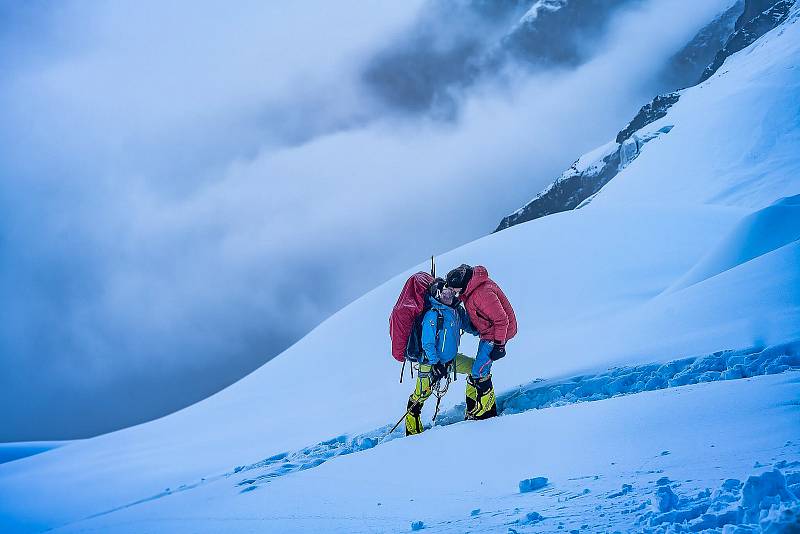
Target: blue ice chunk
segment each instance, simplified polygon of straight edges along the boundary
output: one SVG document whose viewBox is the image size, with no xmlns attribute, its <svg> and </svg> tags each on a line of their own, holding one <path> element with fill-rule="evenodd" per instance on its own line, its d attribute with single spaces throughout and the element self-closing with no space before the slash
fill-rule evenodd
<svg viewBox="0 0 800 534">
<path fill-rule="evenodd" d="M 628 484 L 623 484 L 621 490 L 617 492 L 612 493 L 608 495 L 607 496 L 608 499 L 617 498 L 626 495 L 632 491 L 633 489 L 632 485 Z"/>
<path fill-rule="evenodd" d="M 474 517 L 480 514 L 481 510 L 480 508 L 475 508 L 477 509 L 473 509 L 470 513 L 471 516 Z"/>
<path fill-rule="evenodd" d="M 548 481 L 547 477 L 536 477 L 531 479 L 526 479 L 519 482 L 519 489 L 520 493 L 525 493 L 534 491 L 543 488 L 547 485 Z"/>
<path fill-rule="evenodd" d="M 729 491 L 738 490 L 741 485 L 741 483 L 738 479 L 734 479 L 733 478 L 729 479 L 726 479 L 722 485 L 724 489 Z"/>
<path fill-rule="evenodd" d="M 794 472 L 785 474 L 785 479 L 787 484 L 795 484 L 800 483 L 800 472 Z M 777 463 L 775 467 L 780 469 L 787 466 L 784 460 L 778 464 Z M 787 464 L 791 467 L 798 465 L 798 462 L 792 462 L 791 464 Z M 779 465 L 783 463 L 783 466 Z"/>
<path fill-rule="evenodd" d="M 780 470 L 775 470 L 766 472 L 758 476 L 750 476 L 743 486 L 742 493 L 741 506 L 745 512 L 745 520 L 749 523 L 757 522 L 759 518 L 759 514 L 763 504 L 767 505 L 766 508 L 770 505 L 779 503 L 782 501 L 793 501 L 795 497 L 787 487 L 785 478 Z"/>
<path fill-rule="evenodd" d="M 724 380 L 739 379 L 744 377 L 744 367 L 742 364 L 738 364 L 727 370 L 722 373 L 721 378 Z"/>
<path fill-rule="evenodd" d="M 668 512 L 674 509 L 678 505 L 679 500 L 669 485 L 662 485 L 657 488 L 655 499 L 655 507 L 660 512 Z"/>
<path fill-rule="evenodd" d="M 791 367 L 786 364 L 770 364 L 765 369 L 765 374 L 778 374 L 787 370 Z"/>
<path fill-rule="evenodd" d="M 698 382 L 707 382 L 716 381 L 720 379 L 721 373 L 717 371 L 706 371 L 697 377 Z"/>
<path fill-rule="evenodd" d="M 529 512 L 526 516 L 526 521 L 529 523 L 534 523 L 542 521 L 544 518 L 540 513 L 536 512 Z"/>
<path fill-rule="evenodd" d="M 411 530 L 413 531 L 417 531 L 422 530 L 425 526 L 423 521 L 413 521 L 411 524 Z"/>
<path fill-rule="evenodd" d="M 699 518 L 693 520 L 689 526 L 690 530 L 694 532 L 698 532 L 711 529 L 716 528 L 718 524 L 718 517 L 714 514 L 702 514 Z"/>
<path fill-rule="evenodd" d="M 654 376 L 647 381 L 644 386 L 644 389 L 650 391 L 664 388 L 667 382 L 661 377 Z"/>
</svg>

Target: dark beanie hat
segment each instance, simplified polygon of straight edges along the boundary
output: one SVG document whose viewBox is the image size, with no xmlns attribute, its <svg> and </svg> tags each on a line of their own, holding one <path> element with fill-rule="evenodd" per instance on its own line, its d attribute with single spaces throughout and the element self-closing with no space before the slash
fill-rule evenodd
<svg viewBox="0 0 800 534">
<path fill-rule="evenodd" d="M 465 289 L 469 282 L 473 274 L 473 267 L 463 264 L 447 273 L 446 280 L 447 286 L 452 288 Z"/>
</svg>

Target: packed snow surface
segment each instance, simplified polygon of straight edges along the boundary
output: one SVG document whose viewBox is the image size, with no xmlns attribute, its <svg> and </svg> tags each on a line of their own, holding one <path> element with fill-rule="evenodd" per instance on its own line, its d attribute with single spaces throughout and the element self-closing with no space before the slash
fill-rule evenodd
<svg viewBox="0 0 800 534">
<path fill-rule="evenodd" d="M 423 529 L 427 532 L 630 532 L 663 532 L 687 522 L 687 531 L 698 531 L 697 526 L 737 525 L 779 522 L 782 512 L 800 513 L 800 424 L 800 373 L 792 371 L 781 374 L 664 389 L 604 400 L 529 411 L 480 423 L 463 422 L 430 430 L 417 437 L 396 440 L 307 469 L 248 483 L 253 471 L 233 473 L 188 489 L 158 495 L 151 499 L 60 528 L 56 532 L 168 533 L 173 532 L 405 532 Z"/>
<path fill-rule="evenodd" d="M 41 453 L 59 447 L 66 445 L 69 441 L 35 441 L 32 442 L 0 443 L 0 464 Z"/>
<path fill-rule="evenodd" d="M 778 529 L 796 519 L 800 450 L 800 389 L 796 344 L 800 337 L 800 253 L 796 214 L 800 183 L 800 121 L 798 117 L 800 30 L 797 6 L 784 24 L 732 57 L 704 84 L 685 90 L 666 116 L 647 127 L 674 126 L 654 140 L 584 208 L 531 221 L 466 245 L 437 258 L 440 272 L 462 263 L 483 264 L 508 295 L 517 312 L 521 331 L 492 371 L 503 417 L 480 423 L 460 423 L 463 379 L 451 386 L 436 426 L 419 436 L 401 440 L 384 434 L 404 410 L 411 383 L 398 384 L 399 365 L 390 357 L 387 316 L 410 269 L 340 311 L 284 353 L 233 386 L 204 401 L 165 418 L 0 465 L 0 531 L 200 532 L 383 531 L 664 531 L 670 529 Z M 520 482 L 546 477 L 546 486 L 520 494 Z M 475 340 L 464 342 L 461 352 L 474 353 Z M 422 414 L 429 424 L 432 401 Z"/>
</svg>

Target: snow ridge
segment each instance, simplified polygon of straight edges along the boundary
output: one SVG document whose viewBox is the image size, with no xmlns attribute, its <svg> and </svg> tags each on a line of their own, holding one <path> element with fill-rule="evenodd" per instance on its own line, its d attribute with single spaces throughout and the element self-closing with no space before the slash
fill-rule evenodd
<svg viewBox="0 0 800 534">
<path fill-rule="evenodd" d="M 800 368 L 800 341 L 766 348 L 751 348 L 743 350 L 727 350 L 697 357 L 689 357 L 665 363 L 656 363 L 634 366 L 613 368 L 603 373 L 583 375 L 552 383 L 534 381 L 515 390 L 501 394 L 497 397 L 498 413 L 508 415 L 534 409 L 562 406 L 579 402 L 603 400 L 611 397 L 705 382 L 746 378 L 760 375 L 781 373 L 787 370 Z M 463 418 L 464 405 L 460 404 L 443 414 L 437 424 L 450 424 Z"/>
</svg>

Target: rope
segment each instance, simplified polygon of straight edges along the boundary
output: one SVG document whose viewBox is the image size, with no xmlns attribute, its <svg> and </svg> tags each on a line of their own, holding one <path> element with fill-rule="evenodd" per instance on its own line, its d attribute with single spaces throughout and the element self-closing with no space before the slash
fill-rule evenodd
<svg viewBox="0 0 800 534">
<path fill-rule="evenodd" d="M 446 376 L 446 380 L 441 379 L 438 381 L 433 389 L 433 393 L 437 398 L 434 415 L 432 421 L 434 423 L 438 415 L 441 400 L 447 392 L 451 381 L 451 379 L 448 372 Z M 442 388 L 442 382 L 444 382 L 444 386 Z"/>
<path fill-rule="evenodd" d="M 451 381 L 452 380 L 448 373 L 446 376 L 446 380 L 441 379 L 432 386 L 432 394 L 436 396 L 437 400 L 432 421 L 434 423 L 438 415 L 441 400 L 447 392 Z M 389 431 L 384 438 L 384 439 L 394 432 L 394 431 L 410 412 L 410 407 Z M 410 368 L 413 376 L 413 371 L 414 365 L 412 361 Z M 419 401 L 417 401 L 411 406 L 415 408 Z"/>
</svg>

